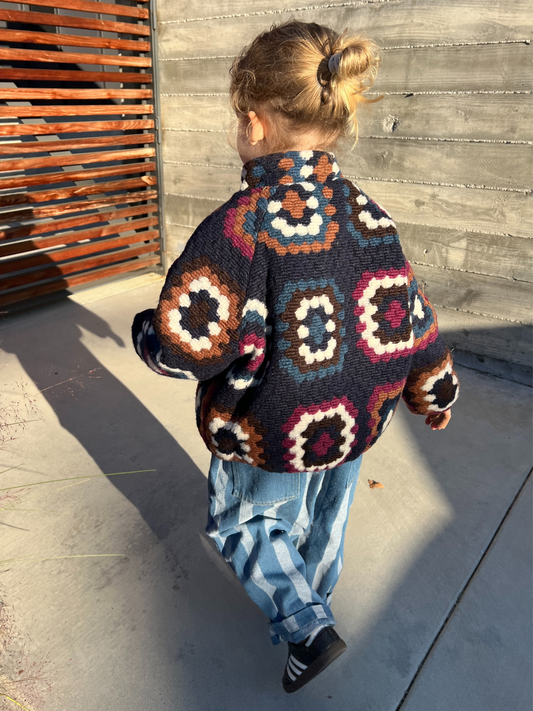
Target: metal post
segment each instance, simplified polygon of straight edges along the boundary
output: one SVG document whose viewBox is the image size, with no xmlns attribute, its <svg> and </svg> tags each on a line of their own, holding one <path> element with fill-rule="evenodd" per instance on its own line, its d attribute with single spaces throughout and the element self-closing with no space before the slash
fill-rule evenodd
<svg viewBox="0 0 533 711">
<path fill-rule="evenodd" d="M 161 116 L 159 82 L 158 47 L 157 22 L 157 7 L 156 0 L 150 0 L 149 4 L 150 12 L 150 28 L 151 50 L 153 80 L 152 84 L 153 94 L 154 113 L 155 131 L 156 140 L 155 144 L 156 156 L 156 170 L 158 185 L 158 209 L 160 240 L 160 248 L 162 264 L 162 268 L 165 274 L 170 265 L 168 258 L 165 230 L 164 199 L 163 165 L 162 152 L 162 147 Z"/>
</svg>

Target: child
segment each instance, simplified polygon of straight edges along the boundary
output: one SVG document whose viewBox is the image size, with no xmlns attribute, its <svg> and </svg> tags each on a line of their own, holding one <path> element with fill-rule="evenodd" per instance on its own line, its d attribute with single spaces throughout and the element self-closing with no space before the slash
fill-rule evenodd
<svg viewBox="0 0 533 711">
<path fill-rule="evenodd" d="M 241 190 L 202 222 L 169 272 L 157 308 L 136 315 L 132 334 L 138 354 L 157 374 L 198 380 L 197 421 L 201 435 L 213 455 L 209 475 L 209 518 L 207 530 L 251 597 L 268 616 L 273 644 L 288 641 L 289 654 L 282 685 L 288 693 L 303 687 L 347 648 L 335 631 L 329 600 L 342 568 L 344 534 L 363 452 L 370 448 L 386 428 L 402 395 L 411 411 L 424 415 L 432 429 L 444 429 L 459 391 L 450 353 L 438 335 L 436 317 L 402 252 L 393 219 L 356 186 L 343 177 L 330 149 L 343 134 L 356 134 L 356 110 L 378 69 L 377 48 L 372 42 L 311 23 L 290 21 L 258 36 L 235 61 L 231 70 L 231 102 L 239 121 L 237 148 L 244 164 Z"/>
</svg>

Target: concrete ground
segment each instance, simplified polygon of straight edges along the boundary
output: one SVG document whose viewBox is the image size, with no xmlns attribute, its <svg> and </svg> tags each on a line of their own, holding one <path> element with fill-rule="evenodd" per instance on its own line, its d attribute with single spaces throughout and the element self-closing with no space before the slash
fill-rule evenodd
<svg viewBox="0 0 533 711">
<path fill-rule="evenodd" d="M 531 711 L 531 491 L 530 388 L 461 368 L 462 395 L 446 432 L 432 432 L 402 407 L 383 439 L 365 457 L 348 528 L 344 570 L 334 596 L 333 609 L 349 651 L 317 680 L 291 697 L 280 686 L 287 649 L 270 645 L 265 619 L 211 549 L 204 536 L 208 455 L 193 424 L 194 384 L 156 376 L 139 361 L 130 344 L 130 326 L 134 313 L 156 303 L 161 281 L 122 291 L 139 283 L 139 278 L 115 287 L 103 288 L 4 320 L 0 326 L 0 405 L 7 421 L 32 420 L 24 426 L 1 427 L 0 476 L 0 708 L 36 711 L 284 711 L 399 711 Z M 380 480 L 384 489 L 369 488 L 368 479 Z M 74 479 L 28 487 L 23 485 L 65 478 Z M 100 474 L 155 470 L 104 477 Z"/>
</svg>

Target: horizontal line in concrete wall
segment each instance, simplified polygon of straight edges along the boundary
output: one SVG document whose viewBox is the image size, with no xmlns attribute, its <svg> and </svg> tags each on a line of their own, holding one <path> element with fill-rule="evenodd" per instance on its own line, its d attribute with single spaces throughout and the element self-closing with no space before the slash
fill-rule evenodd
<svg viewBox="0 0 533 711">
<path fill-rule="evenodd" d="M 436 182 L 395 179 L 376 178 L 365 176 L 358 176 L 346 174 L 345 177 L 351 180 L 362 180 L 386 183 L 397 183 L 421 185 L 427 185 L 439 187 L 454 187 L 484 190 L 490 190 L 500 192 L 509 192 L 523 194 L 527 195 L 532 193 L 532 190 L 510 188 L 490 187 L 479 185 Z M 163 160 L 166 165 L 179 165 L 214 168 L 218 168 L 228 170 L 240 171 L 239 167 L 223 164 L 197 162 L 179 161 Z"/>
<path fill-rule="evenodd" d="M 384 135 L 367 135 L 360 134 L 359 138 L 382 140 L 415 141 L 438 142 L 456 142 L 465 143 L 496 144 L 533 145 L 533 141 L 528 141 L 485 139 L 463 138 L 431 137 L 404 136 Z M 206 129 L 186 128 L 162 128 L 162 131 L 175 132 L 213 133 L 226 134 L 227 130 Z"/>
<path fill-rule="evenodd" d="M 210 56 L 194 56 L 188 57 L 166 58 L 160 58 L 159 61 L 160 63 L 165 62 L 175 62 L 198 61 L 220 59 L 235 59 L 238 55 L 212 55 Z"/>
<path fill-rule="evenodd" d="M 436 90 L 432 91 L 418 91 L 410 92 L 404 91 L 390 92 L 368 92 L 365 96 L 384 96 L 403 96 L 408 97 L 422 95 L 529 95 L 533 94 L 533 90 Z M 196 97 L 205 96 L 228 96 L 228 91 L 222 92 L 173 92 L 160 94 L 160 96 L 167 97 L 196 96 Z"/>
<path fill-rule="evenodd" d="M 533 238 L 521 235 L 517 235 L 507 232 L 488 232 L 485 230 L 478 230 L 466 229 L 454 226 L 452 229 L 455 231 L 474 234 L 481 234 L 491 236 L 513 237 L 526 240 L 532 240 Z M 411 225 L 415 227 L 423 227 L 432 228 L 437 226 L 435 224 L 418 222 L 414 223 L 398 220 L 397 223 L 406 226 Z"/>
<path fill-rule="evenodd" d="M 182 165 L 202 167 L 215 168 L 229 169 L 237 171 L 240 171 L 241 169 L 235 166 L 225 164 L 221 164 L 200 162 L 177 161 L 163 160 L 164 164 L 171 165 Z"/>
<path fill-rule="evenodd" d="M 183 92 L 176 93 L 161 93 L 160 96 L 165 97 L 191 96 L 200 97 L 224 96 L 228 96 L 228 92 L 211 92 L 205 93 Z"/>
<path fill-rule="evenodd" d="M 486 235 L 487 238 L 494 237 L 499 237 L 515 239 L 531 240 L 533 237 L 522 234 L 516 234 L 515 230 L 507 231 L 484 229 L 480 229 L 477 225 L 470 229 L 459 226 L 454 226 L 452 231 L 464 233 L 466 237 L 471 234 L 474 235 Z M 174 198 L 180 198 L 191 201 L 192 204 L 204 201 L 210 201 L 218 205 L 222 205 L 226 200 L 221 197 L 209 197 L 196 194 L 195 195 L 167 190 L 164 194 Z M 434 222 L 410 222 L 404 219 L 398 219 L 397 222 L 401 233 L 406 228 L 413 227 L 417 229 L 426 229 L 431 230 L 435 228 L 440 229 L 444 226 Z M 193 227 L 197 226 L 198 222 L 186 226 Z"/>
<path fill-rule="evenodd" d="M 200 22 L 209 20 L 230 19 L 244 17 L 278 15 L 288 13 L 302 12 L 312 10 L 341 8 L 346 7 L 355 7 L 376 4 L 395 4 L 396 0 L 356 0 L 345 2 L 303 6 L 287 9 L 276 9 L 243 13 L 239 13 L 216 15 L 180 20 L 173 20 L 163 21 L 159 23 L 163 25 L 170 24 L 182 24 L 192 22 Z"/>
<path fill-rule="evenodd" d="M 438 308 L 450 311 L 454 311 L 462 313 L 466 313 L 471 315 L 480 316 L 487 318 L 494 319 L 499 321 L 515 323 L 526 326 L 529 326 L 530 324 L 518 320 L 500 317 L 499 316 L 489 315 L 481 312 L 473 311 L 446 306 L 436 303 L 432 301 L 432 305 L 436 308 Z"/>
<path fill-rule="evenodd" d="M 527 284 L 531 284 L 531 282 L 523 279 L 518 279 L 511 277 L 491 274 L 487 272 L 459 268 L 433 264 L 429 262 L 423 262 L 410 259 L 411 264 L 452 272 L 460 272 L 468 274 L 473 274 L 492 278 L 503 279 L 512 283 L 517 282 Z"/>
<path fill-rule="evenodd" d="M 205 129 L 183 128 L 162 128 L 162 131 L 177 132 L 187 132 L 210 133 L 220 133 L 224 134 L 228 132 L 225 130 Z"/>
<path fill-rule="evenodd" d="M 525 38 L 523 39 L 489 41 L 467 42 L 439 43 L 435 43 L 411 45 L 411 44 L 391 46 L 381 47 L 382 51 L 400 50 L 407 49 L 422 49 L 429 48 L 452 47 L 475 46 L 502 45 L 515 44 L 521 44 L 530 45 L 532 40 Z"/>
<path fill-rule="evenodd" d="M 383 52 L 410 49 L 411 50 L 434 48 L 460 47 L 483 46 L 498 45 L 521 44 L 530 45 L 530 39 L 520 39 L 516 40 L 503 40 L 497 41 L 475 42 L 441 43 L 410 45 L 384 46 L 379 49 Z M 196 56 L 169 58 L 163 58 L 158 61 L 162 62 L 174 62 L 195 61 L 219 59 L 234 59 L 239 55 L 211 55 L 209 56 Z"/>
<path fill-rule="evenodd" d="M 224 200 L 218 198 L 214 198 L 205 196 L 192 195 L 180 193 L 165 192 L 164 195 L 179 197 L 190 199 L 199 200 L 207 200 L 218 203 L 220 205 L 224 203 Z"/>
<path fill-rule="evenodd" d="M 418 95 L 502 95 L 529 95 L 533 94 L 533 90 L 428 90 L 424 91 L 419 91 L 409 92 L 405 91 L 371 92 L 366 93 L 366 96 L 403 96 L 408 97 Z"/>
<path fill-rule="evenodd" d="M 360 138 L 365 138 L 369 139 L 382 140 L 413 141 L 442 142 L 474 143 L 487 144 L 504 144 L 533 145 L 533 141 L 528 141 L 485 139 L 461 138 L 433 137 L 400 136 L 388 135 L 374 135 L 366 136 L 360 135 Z M 196 130 L 194 129 L 168 129 L 171 130 Z"/>
<path fill-rule="evenodd" d="M 410 264 L 417 266 L 429 267 L 445 271 L 456 272 L 461 272 L 467 274 L 471 274 L 490 277 L 495 277 L 495 275 L 490 273 L 477 270 L 456 268 L 433 264 L 428 262 L 423 262 L 416 260 L 410 259 Z M 167 226 L 174 226 L 193 231 L 197 228 L 195 226 L 177 222 L 166 222 Z M 498 276 L 497 279 L 504 279 L 510 282 L 518 282 L 531 284 L 531 282 L 521 279 L 517 279 L 510 277 Z"/>
<path fill-rule="evenodd" d="M 533 191 L 528 189 L 505 188 L 471 184 L 448 183 L 442 182 L 422 181 L 399 179 L 395 179 L 377 178 L 365 176 L 355 176 L 346 174 L 346 177 L 351 180 L 361 180 L 385 183 L 396 183 L 422 185 L 426 185 L 438 187 L 453 187 L 494 191 L 499 192 L 508 192 L 529 195 L 533 193 Z"/>
</svg>

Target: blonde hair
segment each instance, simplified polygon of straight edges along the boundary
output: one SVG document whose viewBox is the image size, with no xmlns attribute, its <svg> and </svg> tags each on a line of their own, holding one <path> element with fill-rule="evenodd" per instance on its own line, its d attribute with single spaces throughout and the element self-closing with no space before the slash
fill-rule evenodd
<svg viewBox="0 0 533 711">
<path fill-rule="evenodd" d="M 370 100 L 362 94 L 374 84 L 380 60 L 378 46 L 372 41 L 345 31 L 341 33 L 315 23 L 307 23 L 290 20 L 258 35 L 249 46 L 244 48 L 231 67 L 230 101 L 237 118 L 244 119 L 250 111 L 254 111 L 262 118 L 266 118 L 270 127 L 269 148 L 276 150 L 287 150 L 298 135 L 315 131 L 325 146 L 333 145 L 343 135 L 353 135 L 356 141 L 358 132 L 356 113 L 359 104 L 378 100 Z"/>
</svg>

